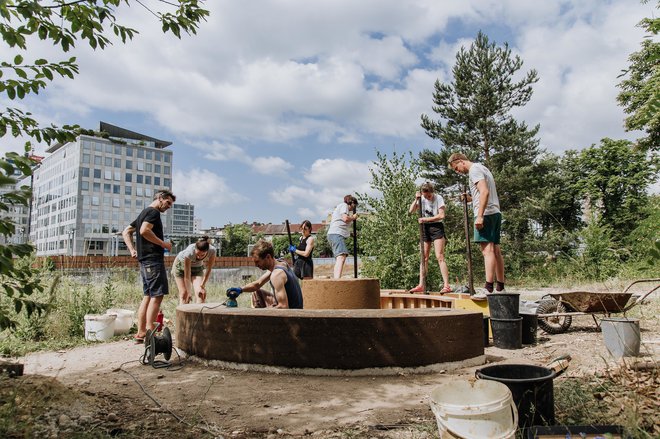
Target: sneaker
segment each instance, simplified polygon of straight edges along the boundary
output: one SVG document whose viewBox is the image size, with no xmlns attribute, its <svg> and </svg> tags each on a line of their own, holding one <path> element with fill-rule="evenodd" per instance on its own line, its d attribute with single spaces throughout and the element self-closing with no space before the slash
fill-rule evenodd
<svg viewBox="0 0 660 439">
<path fill-rule="evenodd" d="M 476 292 L 475 293 L 475 294 L 471 296 L 474 299 L 479 300 L 483 300 L 487 299 L 487 295 L 491 293 L 491 292 L 484 288 Z"/>
<path fill-rule="evenodd" d="M 424 291 L 424 289 L 422 285 L 419 285 L 413 288 L 408 291 L 410 293 L 423 293 Z"/>
</svg>

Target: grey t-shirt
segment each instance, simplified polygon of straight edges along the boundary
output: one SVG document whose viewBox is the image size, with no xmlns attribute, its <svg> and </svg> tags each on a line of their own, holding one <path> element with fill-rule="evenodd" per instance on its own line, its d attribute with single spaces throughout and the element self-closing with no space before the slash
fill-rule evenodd
<svg viewBox="0 0 660 439">
<path fill-rule="evenodd" d="M 331 221 L 328 231 L 328 234 L 336 234 L 340 235 L 345 238 L 347 238 L 350 236 L 350 232 L 348 228 L 348 224 L 343 221 L 342 216 L 344 214 L 348 215 L 348 204 L 342 202 L 338 205 L 336 207 L 332 214 Z"/>
<path fill-rule="evenodd" d="M 473 163 L 469 170 L 469 180 L 473 206 L 473 210 L 475 217 L 478 216 L 480 195 L 477 189 L 477 183 L 482 180 L 485 180 L 488 188 L 489 194 L 487 204 L 483 215 L 489 215 L 501 212 L 500 211 L 499 200 L 493 176 L 491 172 L 484 166 L 478 163 Z"/>
<path fill-rule="evenodd" d="M 209 250 L 206 255 L 203 259 L 197 259 L 195 254 L 195 250 L 196 244 L 191 244 L 185 249 L 176 255 L 175 263 L 180 263 L 183 267 L 183 263 L 186 258 L 190 260 L 191 264 L 191 268 L 196 267 L 204 267 L 206 262 L 212 255 L 215 256 L 216 254 L 216 250 L 214 246 L 209 246 Z"/>
</svg>

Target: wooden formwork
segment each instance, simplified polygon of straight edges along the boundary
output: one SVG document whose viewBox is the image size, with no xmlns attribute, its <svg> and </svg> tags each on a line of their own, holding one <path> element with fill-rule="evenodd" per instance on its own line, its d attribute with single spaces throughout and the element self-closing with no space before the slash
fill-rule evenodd
<svg viewBox="0 0 660 439">
<path fill-rule="evenodd" d="M 451 309 L 455 308 L 454 303 L 454 299 L 436 295 L 386 293 L 381 292 L 380 301 L 381 309 L 406 309 L 411 308 L 415 309 L 420 308 L 442 308 Z"/>
</svg>

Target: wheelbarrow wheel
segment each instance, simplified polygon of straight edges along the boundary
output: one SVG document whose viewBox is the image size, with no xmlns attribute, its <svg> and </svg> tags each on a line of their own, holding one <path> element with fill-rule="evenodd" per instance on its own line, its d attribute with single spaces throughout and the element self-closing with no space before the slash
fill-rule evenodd
<svg viewBox="0 0 660 439">
<path fill-rule="evenodd" d="M 559 334 L 565 332 L 571 326 L 572 320 L 572 316 L 557 316 L 553 317 L 540 318 L 538 321 L 538 326 L 548 334 Z M 551 299 L 541 301 L 537 309 L 537 314 L 566 313 L 566 307 L 558 300 Z"/>
</svg>

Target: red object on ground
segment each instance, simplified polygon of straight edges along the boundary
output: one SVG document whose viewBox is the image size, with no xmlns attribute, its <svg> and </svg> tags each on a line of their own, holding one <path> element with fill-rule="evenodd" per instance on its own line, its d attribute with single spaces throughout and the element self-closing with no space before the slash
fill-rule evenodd
<svg viewBox="0 0 660 439">
<path fill-rule="evenodd" d="M 162 311 L 163 310 L 159 310 L 156 321 L 157 323 L 155 330 L 157 332 L 162 330 L 163 326 L 164 315 Z"/>
</svg>

